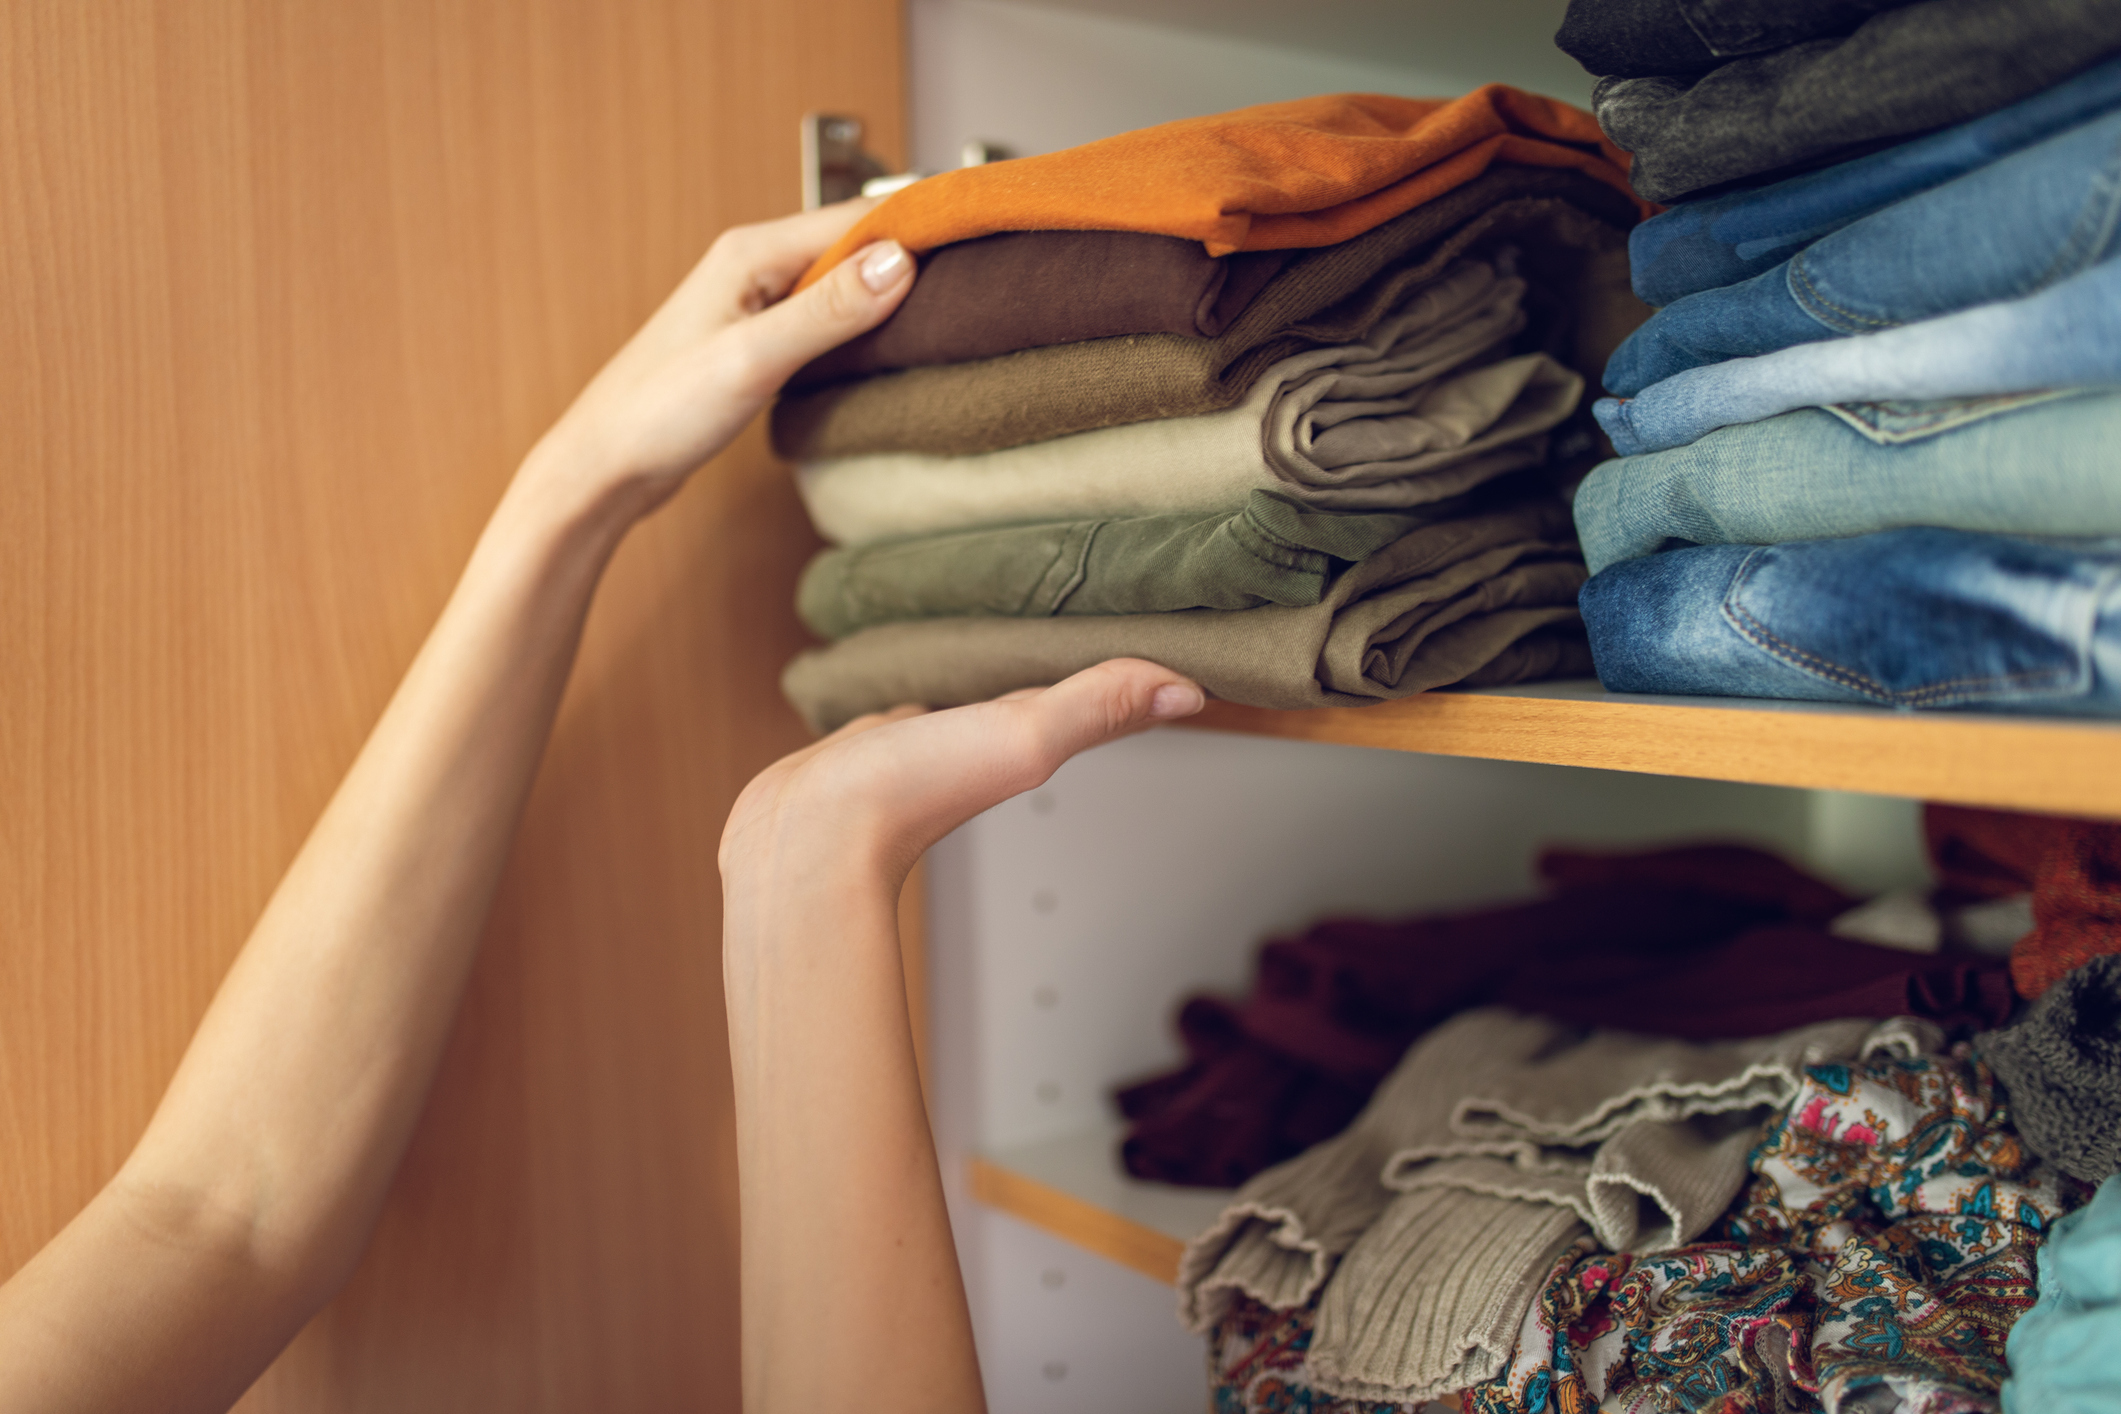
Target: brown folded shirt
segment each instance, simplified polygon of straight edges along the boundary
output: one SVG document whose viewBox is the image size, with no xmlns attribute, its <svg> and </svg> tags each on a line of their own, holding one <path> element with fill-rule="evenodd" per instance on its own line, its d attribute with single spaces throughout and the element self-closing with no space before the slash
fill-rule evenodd
<svg viewBox="0 0 2121 1414">
<path fill-rule="evenodd" d="M 772 421 L 775 450 L 794 461 L 902 450 L 955 456 L 1021 445 L 1100 427 L 1215 411 L 1236 404 L 1266 367 L 1302 349 L 1351 341 L 1461 256 L 1516 251 L 1516 267 L 1541 295 L 1532 345 L 1595 379 L 1613 349 L 1648 313 L 1627 288 L 1625 227 L 1633 221 L 1633 206 L 1601 183 L 1576 173 L 1502 167 L 1347 243 L 1298 253 L 1219 337 L 1210 339 L 1143 333 L 1035 348 L 971 362 L 909 369 L 803 391 L 776 404 Z"/>
<path fill-rule="evenodd" d="M 955 618 L 883 625 L 798 657 L 783 674 L 783 691 L 814 730 L 829 731 L 860 715 L 908 702 L 941 707 L 982 701 L 1017 688 L 1046 685 L 1111 657 L 1142 657 L 1186 674 L 1217 698 L 1273 709 L 1363 705 L 1448 685 L 1493 685 L 1588 672 L 1589 660 L 1574 604 L 1585 573 L 1573 540 L 1567 507 L 1543 497 L 1491 512 L 1420 527 L 1339 575 L 1318 605 L 1037 619 Z"/>
<path fill-rule="evenodd" d="M 922 260 L 919 279 L 896 313 L 882 325 L 817 358 L 791 378 L 789 387 L 805 387 L 896 369 L 962 362 L 1043 346 L 1140 333 L 1161 333 L 1198 338 L 1217 338 L 1296 254 L 1291 251 L 1246 252 L 1212 259 L 1198 241 L 1126 231 L 1032 231 L 1000 234 L 943 247 Z"/>
</svg>

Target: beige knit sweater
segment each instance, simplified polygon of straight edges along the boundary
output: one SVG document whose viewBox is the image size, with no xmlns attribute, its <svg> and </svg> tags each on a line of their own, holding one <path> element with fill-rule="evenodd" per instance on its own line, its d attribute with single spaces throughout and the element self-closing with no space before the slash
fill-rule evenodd
<svg viewBox="0 0 2121 1414">
<path fill-rule="evenodd" d="M 1206 1331 L 1239 1292 L 1278 1309 L 1300 1306 L 1323 1288 L 1309 1360 L 1314 1383 L 1345 1398 L 1416 1402 L 1485 1381 L 1502 1367 L 1539 1282 L 1560 1248 L 1587 1229 L 1613 1250 L 1652 1250 L 1689 1243 L 1722 1213 L 1746 1181 L 1748 1154 L 1769 1114 L 1790 1101 L 1803 1065 L 1884 1051 L 1911 1056 L 1941 1047 L 1937 1028 L 1916 1019 L 1831 1021 L 1772 1037 L 1700 1044 L 1576 1027 L 1490 1007 L 1461 1014 L 1416 1044 L 1348 1131 L 1253 1179 L 1181 1258 L 1179 1313 L 1191 1330 Z"/>
</svg>

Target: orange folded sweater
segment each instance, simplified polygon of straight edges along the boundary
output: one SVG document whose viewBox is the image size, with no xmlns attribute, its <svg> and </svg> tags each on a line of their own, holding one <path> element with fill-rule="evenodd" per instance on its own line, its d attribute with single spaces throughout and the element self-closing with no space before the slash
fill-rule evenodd
<svg viewBox="0 0 2121 1414">
<path fill-rule="evenodd" d="M 1469 181 L 1497 162 L 1581 170 L 1628 194 L 1628 154 L 1606 139 L 1590 114 L 1567 104 L 1493 83 L 1453 101 L 1345 93 L 1263 105 L 1137 130 L 1063 151 L 938 174 L 899 191 L 865 216 L 804 274 L 806 286 L 855 250 L 873 241 L 893 238 L 915 253 L 997 232 L 1035 230 L 1125 230 L 1201 240 L 1211 255 L 1338 244 Z"/>
</svg>

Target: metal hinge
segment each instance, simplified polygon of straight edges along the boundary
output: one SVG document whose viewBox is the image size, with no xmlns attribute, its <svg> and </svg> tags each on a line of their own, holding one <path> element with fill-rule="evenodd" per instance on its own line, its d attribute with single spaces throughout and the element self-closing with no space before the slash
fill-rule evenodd
<svg viewBox="0 0 2121 1414">
<path fill-rule="evenodd" d="M 808 210 L 861 195 L 889 195 L 928 174 L 914 171 L 890 173 L 886 165 L 862 148 L 864 125 L 861 119 L 845 115 L 812 113 L 804 116 L 800 127 L 803 209 Z M 1010 154 L 1001 146 L 971 139 L 962 145 L 960 166 L 970 167 L 1004 159 Z"/>
</svg>

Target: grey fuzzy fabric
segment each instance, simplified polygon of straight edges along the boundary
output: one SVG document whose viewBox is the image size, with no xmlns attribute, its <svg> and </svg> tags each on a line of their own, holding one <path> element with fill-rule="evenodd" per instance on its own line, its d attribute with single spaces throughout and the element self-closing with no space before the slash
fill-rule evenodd
<svg viewBox="0 0 2121 1414">
<path fill-rule="evenodd" d="M 1874 16 L 1846 37 L 1816 38 L 1730 61 L 1704 74 L 1604 79 L 1592 100 L 1599 124 L 1615 143 L 1633 154 L 1630 183 L 1645 198 L 1666 203 L 1711 187 L 1849 156 L 1993 111 L 2059 83 L 2121 48 L 2121 0 L 1921 0 Z"/>
<path fill-rule="evenodd" d="M 2013 1025 L 1975 1037 L 1977 1049 L 2007 1087 L 2011 1113 L 2018 1132 L 2036 1153 L 2073 1177 L 2096 1183 L 2121 1170 L 2121 955 L 2107 955 L 2069 973 L 2035 1001 L 2025 1016 Z"/>
</svg>

